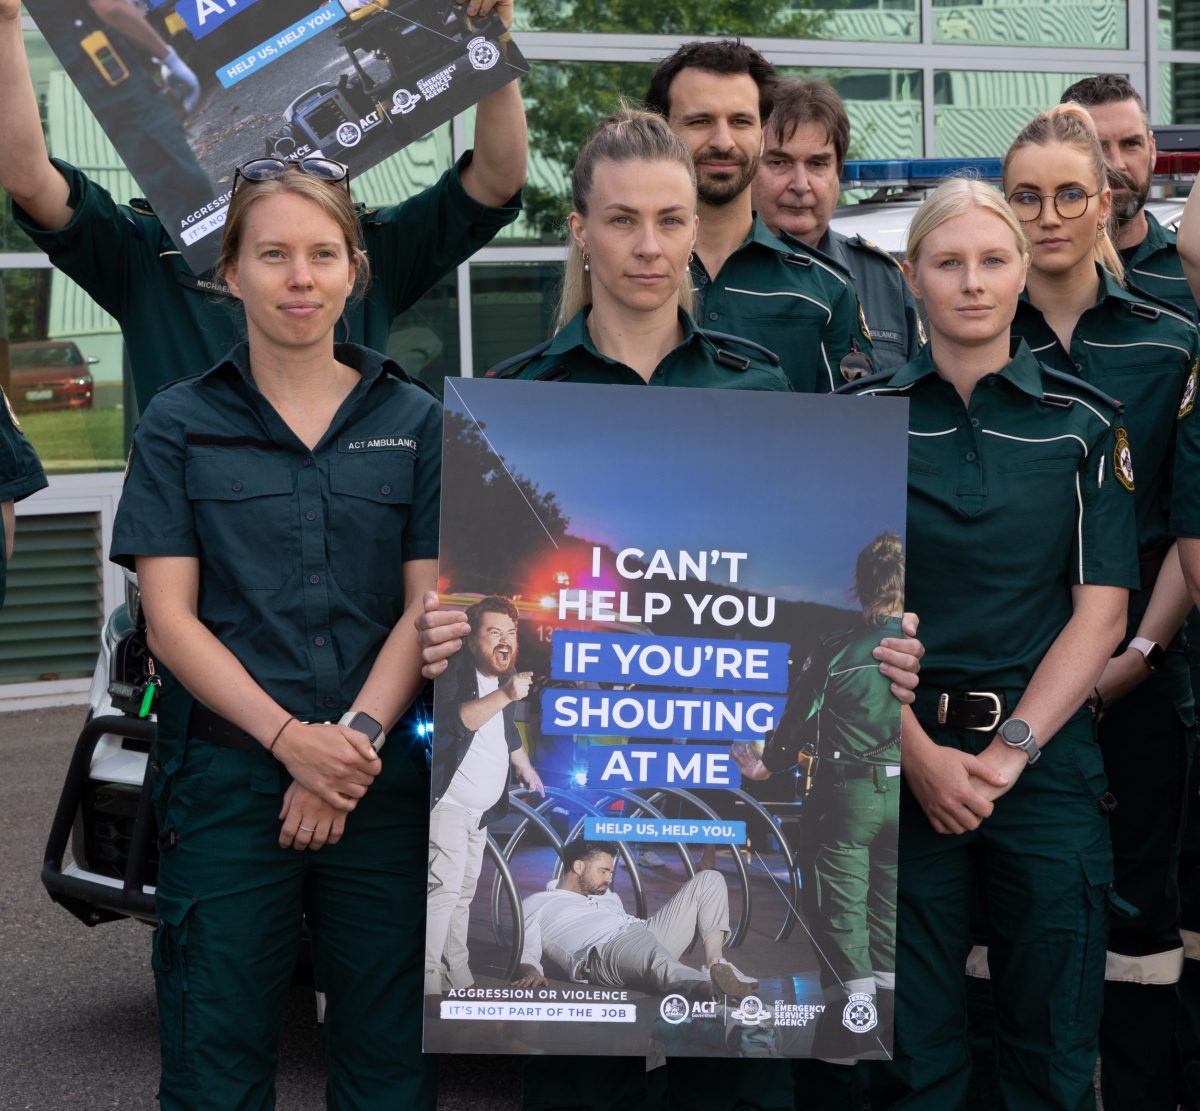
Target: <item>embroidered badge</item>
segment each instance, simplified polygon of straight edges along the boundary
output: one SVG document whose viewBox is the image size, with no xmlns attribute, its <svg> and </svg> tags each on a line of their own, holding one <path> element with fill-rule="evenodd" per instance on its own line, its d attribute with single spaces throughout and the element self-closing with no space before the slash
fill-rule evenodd
<svg viewBox="0 0 1200 1111">
<path fill-rule="evenodd" d="M 21 425 L 13 407 L 7 395 L 0 391 L 0 396 L 3 396 L 8 417 L 11 423 L 17 430 L 21 430 Z"/>
<path fill-rule="evenodd" d="M 1198 370 L 1200 366 L 1200 358 L 1193 364 L 1185 384 L 1177 416 L 1180 420 L 1191 413 L 1194 408 L 1196 399 Z"/>
<path fill-rule="evenodd" d="M 1123 486 L 1129 491 L 1133 491 L 1135 487 L 1131 453 L 1127 430 L 1123 427 L 1118 427 L 1115 431 L 1116 440 L 1113 455 L 1113 467 L 1114 473 Z"/>
<path fill-rule="evenodd" d="M 921 318 L 918 314 L 917 319 L 917 329 L 918 339 L 921 346 L 927 345 L 927 335 Z"/>
<path fill-rule="evenodd" d="M 860 329 L 865 339 L 870 342 L 871 338 L 871 334 L 861 303 L 858 308 L 858 316 Z"/>
</svg>

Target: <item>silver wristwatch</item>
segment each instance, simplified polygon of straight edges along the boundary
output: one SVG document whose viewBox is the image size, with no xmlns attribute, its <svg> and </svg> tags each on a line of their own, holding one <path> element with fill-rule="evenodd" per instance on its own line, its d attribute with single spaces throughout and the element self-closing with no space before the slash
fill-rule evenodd
<svg viewBox="0 0 1200 1111">
<path fill-rule="evenodd" d="M 372 717 L 364 712 L 348 711 L 339 720 L 337 724 L 351 728 L 366 735 L 377 753 L 381 749 L 386 739 L 386 734 L 381 724 Z"/>
<path fill-rule="evenodd" d="M 1024 751 L 1029 764 L 1035 763 L 1040 757 L 1040 751 L 1030 725 L 1025 720 L 1011 716 L 1001 724 L 998 730 L 998 734 L 1002 741 L 1011 747 Z"/>
</svg>

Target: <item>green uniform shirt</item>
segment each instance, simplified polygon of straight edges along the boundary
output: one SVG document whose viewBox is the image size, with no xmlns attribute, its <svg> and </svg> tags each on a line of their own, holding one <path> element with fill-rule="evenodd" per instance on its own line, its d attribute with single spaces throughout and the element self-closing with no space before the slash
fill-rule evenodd
<svg viewBox="0 0 1200 1111">
<path fill-rule="evenodd" d="M 785 373 L 798 393 L 828 393 L 844 381 L 838 367 L 842 357 L 854 350 L 871 353 L 871 344 L 849 273 L 800 242 L 789 238 L 786 242 L 773 235 L 757 215 L 747 240 L 728 258 L 718 274 L 710 277 L 697 256 L 690 266 L 697 296 L 696 318 L 705 329 L 746 337 L 778 355 Z"/>
<path fill-rule="evenodd" d="M 949 690 L 1023 690 L 1043 656 L 1073 614 L 1071 587 L 1076 584 L 1138 586 L 1133 496 L 1120 479 L 1120 407 L 1083 383 L 1045 370 L 1021 342 L 1006 368 L 979 380 L 966 407 L 952 385 L 938 374 L 929 348 L 886 380 L 879 376 L 846 386 L 844 392 L 908 397 L 910 401 L 906 578 L 906 608 L 921 614 L 921 638 L 926 647 L 921 686 Z"/>
<path fill-rule="evenodd" d="M 881 371 L 895 369 L 916 357 L 924 341 L 924 335 L 915 300 L 899 265 L 886 251 L 859 236 L 848 237 L 828 228 L 819 245 L 819 250 L 837 262 L 852 275 L 856 294 L 862 305 L 871 335 L 874 366 Z"/>
<path fill-rule="evenodd" d="M 875 624 L 860 623 L 856 628 L 840 632 L 826 639 L 818 651 L 805 659 L 790 688 L 785 713 L 764 749 L 763 762 L 774 772 L 791 767 L 805 748 L 832 763 L 894 765 L 899 762 L 899 707 L 873 653 L 883 637 L 903 637 L 899 618 L 892 617 Z"/>
<path fill-rule="evenodd" d="M 1038 359 L 1055 370 L 1076 375 L 1126 406 L 1124 426 L 1137 457 L 1136 497 L 1139 552 L 1146 555 L 1162 551 L 1169 539 L 1168 509 L 1171 495 L 1177 416 L 1189 373 L 1200 352 L 1200 343 L 1195 326 L 1187 319 L 1133 291 L 1126 291 L 1101 269 L 1101 284 L 1096 303 L 1082 314 L 1073 332 L 1070 352 L 1066 352 L 1038 309 L 1022 294 L 1012 332 L 1024 338 Z"/>
<path fill-rule="evenodd" d="M 335 356 L 363 375 L 342 404 L 319 444 L 311 451 L 295 436 L 254 384 L 244 343 L 207 373 L 165 389 L 148 405 L 135 435 L 129 470 L 114 524 L 110 559 L 132 568 L 137 556 L 193 556 L 200 562 L 199 617 L 271 696 L 296 716 L 321 715 L 344 707 L 364 682 L 377 653 L 404 610 L 403 562 L 437 557 L 442 407 L 429 393 L 381 355 L 352 345 L 338 345 Z"/>
<path fill-rule="evenodd" d="M 41 230 L 14 204 L 14 219 L 53 262 L 119 322 L 126 343 L 139 405 L 143 410 L 159 386 L 210 367 L 246 334 L 240 301 L 216 299 L 223 289 L 208 276 L 193 275 L 157 218 L 149 210 L 116 204 L 108 193 L 79 170 L 55 160 L 69 185 L 73 216 L 62 229 Z M 400 204 L 362 213 L 363 244 L 371 264 L 371 283 L 365 297 L 348 305 L 337 338 L 385 350 L 392 320 L 426 293 L 439 279 L 489 241 L 519 214 L 520 194 L 501 207 L 481 205 L 464 191 L 459 177 L 471 159 L 469 152 L 434 185 Z"/>
<path fill-rule="evenodd" d="M 1162 226 L 1147 209 L 1145 213 L 1148 227 L 1147 235 L 1126 261 L 1126 277 L 1130 285 L 1176 307 L 1179 312 L 1195 321 L 1200 320 L 1176 247 L 1176 232 Z"/>
<path fill-rule="evenodd" d="M 21 500 L 46 487 L 48 482 L 37 454 L 22 432 L 19 421 L 6 396 L 0 390 L 0 503 Z M 7 551 L 2 528 L 0 528 L 0 608 L 4 604 L 6 589 Z"/>
<path fill-rule="evenodd" d="M 790 391 L 792 387 L 781 370 L 753 345 L 732 337 L 706 335 L 686 312 L 678 310 L 684 334 L 681 343 L 664 357 L 647 383 L 634 369 L 601 354 L 595 347 L 585 322 L 590 308 L 585 308 L 568 321 L 549 343 L 498 365 L 487 376 L 521 379 L 549 379 L 598 384 L 655 385 Z"/>
</svg>

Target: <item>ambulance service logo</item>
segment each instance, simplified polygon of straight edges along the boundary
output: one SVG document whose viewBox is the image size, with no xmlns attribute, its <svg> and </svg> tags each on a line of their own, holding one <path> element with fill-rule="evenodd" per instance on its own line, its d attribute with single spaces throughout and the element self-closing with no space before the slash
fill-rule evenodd
<svg viewBox="0 0 1200 1111">
<path fill-rule="evenodd" d="M 851 994 L 843 1010 L 842 1019 L 842 1024 L 853 1033 L 859 1034 L 866 1033 L 878 1026 L 878 1016 L 872 997 L 868 994 Z"/>
<path fill-rule="evenodd" d="M 673 1025 L 681 1024 L 688 1019 L 690 1009 L 686 998 L 678 994 L 671 994 L 664 997 L 660 1004 L 660 1015 L 667 1022 Z"/>
<path fill-rule="evenodd" d="M 1182 419 L 1193 411 L 1196 399 L 1198 371 L 1200 371 L 1200 359 L 1193 364 L 1185 384 L 1178 412 L 1178 418 Z"/>
<path fill-rule="evenodd" d="M 1115 443 L 1113 455 L 1113 468 L 1117 478 L 1127 490 L 1132 492 L 1135 487 L 1132 459 L 1127 430 L 1123 427 L 1118 427 L 1115 431 Z"/>
</svg>

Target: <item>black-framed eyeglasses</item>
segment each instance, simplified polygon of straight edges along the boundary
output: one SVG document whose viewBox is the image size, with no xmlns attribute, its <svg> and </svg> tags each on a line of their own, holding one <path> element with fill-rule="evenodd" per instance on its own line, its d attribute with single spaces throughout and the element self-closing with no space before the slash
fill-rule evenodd
<svg viewBox="0 0 1200 1111">
<path fill-rule="evenodd" d="M 343 183 L 349 192 L 350 169 L 345 164 L 323 157 L 309 157 L 298 159 L 285 159 L 270 156 L 250 160 L 236 168 L 230 195 L 231 200 L 240 181 L 260 182 L 279 178 L 290 168 L 330 183 Z"/>
<path fill-rule="evenodd" d="M 1099 195 L 1099 192 L 1089 194 L 1082 186 L 1070 186 L 1059 190 L 1054 194 L 1042 196 L 1028 190 L 1017 190 L 1006 199 L 1020 222 L 1030 222 L 1038 219 L 1042 214 L 1044 201 L 1048 199 L 1052 200 L 1056 212 L 1060 218 L 1067 220 L 1076 219 L 1084 215 L 1091 199 Z"/>
</svg>

